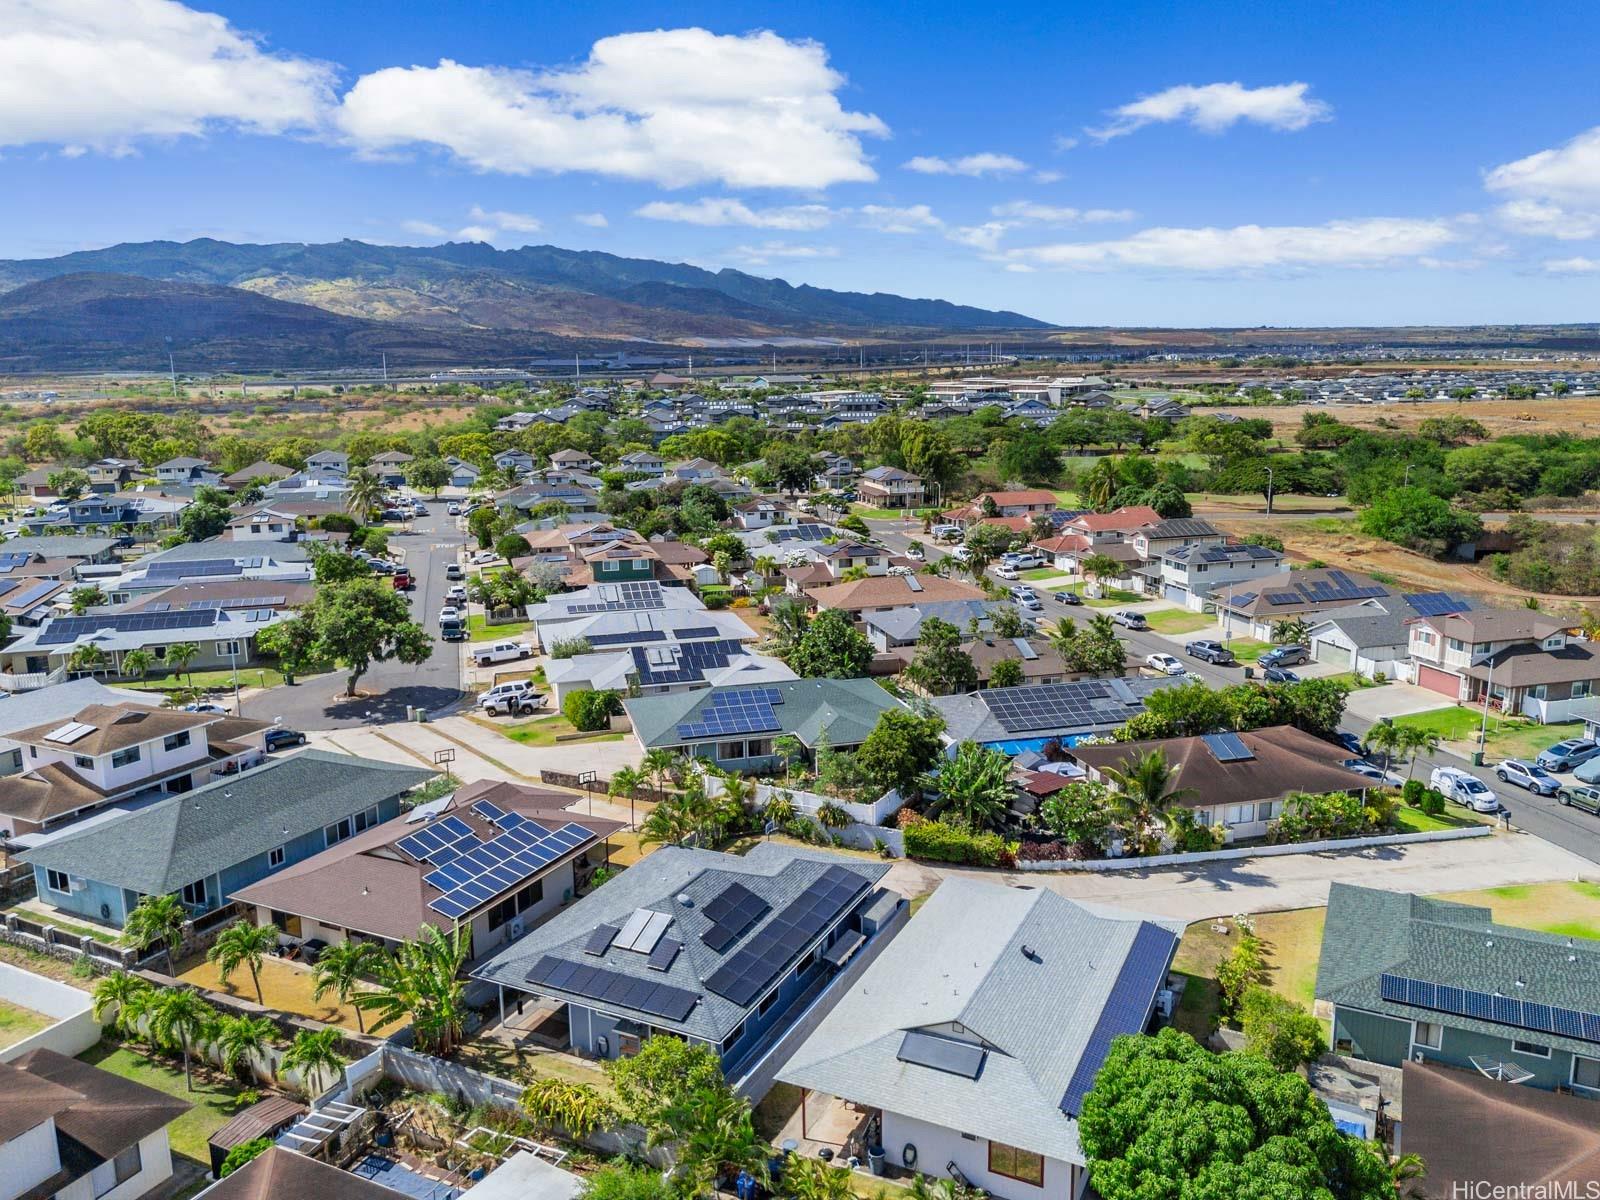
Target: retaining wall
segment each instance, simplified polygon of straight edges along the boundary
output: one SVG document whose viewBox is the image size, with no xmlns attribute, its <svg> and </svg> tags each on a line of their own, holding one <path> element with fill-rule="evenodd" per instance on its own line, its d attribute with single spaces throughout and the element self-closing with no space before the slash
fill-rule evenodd
<svg viewBox="0 0 1600 1200">
<path fill-rule="evenodd" d="M 0 1050 L 0 1062 L 10 1062 L 35 1049 L 49 1049 L 70 1057 L 75 1057 L 96 1044 L 102 1035 L 99 1023 L 93 1016 L 91 996 L 84 991 L 32 973 L 7 963 L 0 963 L 0 999 L 55 1019 L 52 1024 L 32 1035 Z"/>
</svg>

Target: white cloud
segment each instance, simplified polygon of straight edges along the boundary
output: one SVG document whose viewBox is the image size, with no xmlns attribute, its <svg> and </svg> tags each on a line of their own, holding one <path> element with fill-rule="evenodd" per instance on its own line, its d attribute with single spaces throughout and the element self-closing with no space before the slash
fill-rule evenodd
<svg viewBox="0 0 1600 1200">
<path fill-rule="evenodd" d="M 425 237 L 448 237 L 448 231 L 443 227 L 431 222 L 420 220 L 412 219 L 401 222 L 401 226 L 406 232 Z"/>
<path fill-rule="evenodd" d="M 1004 221 L 991 221 L 978 225 L 953 228 L 947 232 L 947 237 L 952 241 L 991 253 L 997 250 L 1001 237 L 1013 227 L 1013 223 Z"/>
<path fill-rule="evenodd" d="M 839 252 L 836 247 L 792 244 L 774 241 L 770 241 L 755 245 L 742 245 L 735 248 L 734 255 L 745 264 L 756 266 L 767 265 L 774 261 L 801 261 L 837 257 Z"/>
<path fill-rule="evenodd" d="M 1600 127 L 1594 127 L 1578 135 L 1560 147 L 1544 150 L 1492 169 L 1486 176 L 1485 185 L 1489 190 L 1542 201 L 1555 205 L 1600 212 Z"/>
<path fill-rule="evenodd" d="M 1058 152 L 1064 152 L 1069 151 L 1074 148 L 1079 144 L 1079 138 L 1062 135 L 1058 135 L 1053 140 L 1054 149 Z"/>
<path fill-rule="evenodd" d="M 1132 132 L 1151 123 L 1183 121 L 1204 132 L 1218 133 L 1243 120 L 1281 131 L 1295 131 L 1331 116 L 1331 107 L 1324 102 L 1306 97 L 1310 85 L 1302 82 L 1248 88 L 1236 81 L 1203 85 L 1179 85 L 1111 110 L 1114 120 L 1103 128 L 1086 130 L 1092 136 L 1103 141 Z"/>
<path fill-rule="evenodd" d="M 1150 228 L 1121 240 L 1049 244 L 1006 251 L 1010 260 L 1074 270 L 1125 267 L 1221 272 L 1303 267 L 1367 267 L 1433 256 L 1435 252 L 1458 241 L 1462 235 L 1454 223 L 1445 219 L 1370 218 L 1334 221 L 1318 226 L 1269 227 L 1250 225 L 1227 228 Z"/>
<path fill-rule="evenodd" d="M 1017 221 L 1045 224 L 1106 223 L 1132 220 L 1136 214 L 1129 209 L 1079 209 L 1075 207 L 1046 205 L 1027 201 L 1014 201 L 993 206 L 991 210 L 992 215 Z"/>
<path fill-rule="evenodd" d="M 219 15 L 195 11 L 171 0 L 0 0 L 0 145 L 63 143 L 72 154 L 90 148 L 110 153 L 127 153 L 142 139 L 201 135 L 219 126 L 270 134 L 312 130 L 320 125 L 334 100 L 332 68 L 325 63 L 266 51 L 257 38 L 237 30 Z"/>
<path fill-rule="evenodd" d="M 600 212 L 585 213 L 575 214 L 573 219 L 580 224 L 593 228 L 608 228 L 609 222 L 605 214 Z"/>
<path fill-rule="evenodd" d="M 1046 184 L 1058 182 L 1065 177 L 1062 172 L 1054 170 L 1041 170 L 1035 172 L 1033 176 L 1034 181 L 1039 183 Z"/>
<path fill-rule="evenodd" d="M 1501 224 L 1513 232 L 1535 236 L 1552 237 L 1561 240 L 1586 240 L 1600 234 L 1600 213 L 1569 211 L 1556 204 L 1536 199 L 1517 199 L 1502 204 L 1495 212 Z"/>
<path fill-rule="evenodd" d="M 955 175 L 977 177 L 988 174 L 1007 174 L 1027 170 L 1027 164 L 1014 156 L 991 152 L 981 152 L 953 159 L 948 159 L 935 156 L 917 156 L 903 164 L 906 169 L 923 174 L 938 175 Z"/>
<path fill-rule="evenodd" d="M 788 230 L 815 230 L 829 225 L 833 215 L 830 209 L 823 205 L 802 205 L 755 209 L 736 199 L 710 197 L 691 202 L 653 201 L 637 209 L 635 215 L 653 220 L 670 221 L 710 227 L 735 226 Z"/>
<path fill-rule="evenodd" d="M 734 187 L 817 187 L 876 178 L 859 138 L 888 134 L 877 116 L 845 110 L 836 95 L 845 78 L 828 64 L 826 49 L 814 41 L 788 40 L 768 31 L 729 36 L 688 28 L 623 34 L 598 40 L 586 60 L 573 69 L 538 72 L 441 60 L 437 66 L 390 67 L 365 75 L 347 92 L 337 120 L 349 142 L 366 152 L 383 153 L 418 145 L 440 146 L 475 169 L 513 174 L 584 171 L 677 187 L 716 180 Z"/>
<path fill-rule="evenodd" d="M 487 211 L 475 204 L 468 213 L 472 221 L 489 225 L 501 231 L 524 233 L 533 233 L 542 230 L 542 223 L 532 215 L 501 210 Z"/>
<path fill-rule="evenodd" d="M 500 231 L 492 226 L 470 225 L 459 229 L 453 236 L 453 240 L 465 242 L 493 242 Z"/>
<path fill-rule="evenodd" d="M 898 234 L 910 234 L 943 228 L 944 222 L 925 204 L 900 207 L 873 205 L 862 205 L 857 211 L 863 225 L 879 232 Z"/>
<path fill-rule="evenodd" d="M 1570 258 L 1548 260 L 1543 263 L 1545 271 L 1555 274 L 1579 274 L 1600 273 L 1600 259 L 1580 256 Z"/>
</svg>

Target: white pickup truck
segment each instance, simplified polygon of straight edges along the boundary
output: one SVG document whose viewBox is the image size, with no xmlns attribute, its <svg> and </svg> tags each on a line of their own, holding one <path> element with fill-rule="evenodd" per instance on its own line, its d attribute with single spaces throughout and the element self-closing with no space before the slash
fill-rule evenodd
<svg viewBox="0 0 1600 1200">
<path fill-rule="evenodd" d="M 513 641 L 501 641 L 473 647 L 471 655 L 475 665 L 480 667 L 502 662 L 526 659 L 532 656 L 533 650 L 529 644 Z"/>
</svg>

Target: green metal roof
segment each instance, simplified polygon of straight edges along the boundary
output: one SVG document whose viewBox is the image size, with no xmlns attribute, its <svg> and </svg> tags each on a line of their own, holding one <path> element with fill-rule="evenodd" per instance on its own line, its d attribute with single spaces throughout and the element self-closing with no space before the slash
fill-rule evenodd
<svg viewBox="0 0 1600 1200">
<path fill-rule="evenodd" d="M 804 679 L 763 684 L 779 692 L 783 701 L 772 707 L 781 729 L 761 732 L 761 736 L 795 735 L 809 748 L 825 739 L 832 746 L 858 745 L 871 731 L 882 712 L 899 706 L 899 701 L 869 679 Z M 685 745 L 676 728 L 681 724 L 699 722 L 701 712 L 710 706 L 713 694 L 749 689 L 741 685 L 625 700 L 625 707 L 639 740 L 648 748 Z M 701 744 L 719 739 L 697 739 Z"/>
</svg>

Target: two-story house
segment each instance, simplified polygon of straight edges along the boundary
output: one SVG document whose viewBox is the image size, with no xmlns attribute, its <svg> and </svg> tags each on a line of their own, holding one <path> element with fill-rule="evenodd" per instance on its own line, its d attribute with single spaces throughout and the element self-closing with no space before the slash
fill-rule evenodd
<svg viewBox="0 0 1600 1200">
<path fill-rule="evenodd" d="M 1082 560 L 1098 555 L 1111 558 L 1124 565 L 1125 574 L 1144 559 L 1131 543 L 1135 533 L 1146 527 L 1159 524 L 1163 518 L 1149 506 L 1126 506 L 1109 513 L 1082 513 L 1064 522 L 1054 536 L 1034 540 L 1032 544 L 1056 569 L 1072 573 L 1080 573 Z"/>
<path fill-rule="evenodd" d="M 1490 908 L 1333 882 L 1331 886 L 1315 987 L 1316 1003 L 1329 1011 L 1334 1051 L 1394 1067 L 1415 1060 L 1479 1072 L 1527 1086 L 1600 1097 L 1600 1015 L 1594 1014 L 1600 970 L 1600 943 L 1585 938 L 1543 933 L 1496 923 Z"/>
<path fill-rule="evenodd" d="M 388 450 L 375 455 L 368 461 L 367 469 L 386 486 L 397 487 L 405 482 L 405 467 L 414 460 L 412 455 L 398 450 Z"/>
<path fill-rule="evenodd" d="M 1283 554 L 1267 547 L 1241 544 L 1213 543 L 1190 543 L 1176 546 L 1162 552 L 1158 560 L 1160 594 L 1165 599 L 1195 612 L 1205 612 L 1214 589 L 1239 581 L 1266 577 L 1282 573 Z"/>
<path fill-rule="evenodd" d="M 857 484 L 857 492 L 862 502 L 876 507 L 890 509 L 914 508 L 924 503 L 926 494 L 925 484 L 921 477 L 899 468 L 884 465 L 862 472 Z"/>
<path fill-rule="evenodd" d="M 650 581 L 655 579 L 659 558 L 648 542 L 616 541 L 583 551 L 580 556 L 592 575 L 593 582 L 603 584 L 618 584 Z M 579 577 L 571 581 L 580 584 L 586 582 Z"/>
<path fill-rule="evenodd" d="M 563 449 L 550 454 L 551 466 L 565 470 L 593 473 L 601 469 L 602 464 L 589 453 L 573 449 Z"/>
<path fill-rule="evenodd" d="M 1416 683 L 1462 704 L 1479 704 L 1487 693 L 1490 705 L 1507 713 L 1526 715 L 1544 723 L 1567 720 L 1577 702 L 1589 699 L 1600 682 L 1600 656 L 1590 643 L 1571 638 L 1567 621 L 1532 610 L 1475 609 L 1418 618 L 1412 625 L 1408 649 L 1416 670 Z"/>
<path fill-rule="evenodd" d="M 536 465 L 532 454 L 527 451 L 518 449 L 507 449 L 499 452 L 493 458 L 494 465 L 499 470 L 513 477 L 531 474 L 535 469 Z"/>
<path fill-rule="evenodd" d="M 646 450 L 638 450 L 621 456 L 618 461 L 618 467 L 624 471 L 659 478 L 665 474 L 665 459 L 657 452 Z"/>
<path fill-rule="evenodd" d="M 233 541 L 258 541 L 291 542 L 297 539 L 297 524 L 295 516 L 285 511 L 267 505 L 247 511 L 229 521 L 228 536 Z"/>
<path fill-rule="evenodd" d="M 747 530 L 765 529 L 788 521 L 789 513 L 786 507 L 779 501 L 764 498 L 758 498 L 733 506 L 733 518 L 740 529 Z"/>
<path fill-rule="evenodd" d="M 110 493 L 118 491 L 132 481 L 142 469 L 138 460 L 108 457 L 89 464 L 85 469 L 89 482 L 89 490 L 94 493 Z"/>
<path fill-rule="evenodd" d="M 324 450 L 311 454 L 306 461 L 306 469 L 309 474 L 331 474 L 343 477 L 349 474 L 349 455 L 343 452 L 330 450 Z"/>
<path fill-rule="evenodd" d="M 433 771 L 313 749 L 269 761 L 253 770 L 40 836 L 18 855 L 34 869 L 39 899 L 64 913 L 119 928 L 143 895 L 178 895 L 188 910 L 199 915 L 224 905 L 236 891 L 398 815 L 401 796 L 433 776 Z"/>
<path fill-rule="evenodd" d="M 672 465 L 667 471 L 667 478 L 673 481 L 687 483 L 709 483 L 714 480 L 725 479 L 725 474 L 719 465 L 704 458 L 697 457 Z"/>
<path fill-rule="evenodd" d="M 220 775 L 233 775 L 259 764 L 265 757 L 265 722 L 126 703 L 92 703 L 69 717 L 7 732 L 6 743 L 14 746 L 21 763 L 16 773 L 0 777 L 0 826 L 15 838 L 59 828 L 120 801 L 151 792 L 187 792 Z"/>
<path fill-rule="evenodd" d="M 158 464 L 155 469 L 156 478 L 162 484 L 180 486 L 217 485 L 221 480 L 221 473 L 204 460 L 190 456 L 179 456 Z"/>
</svg>

